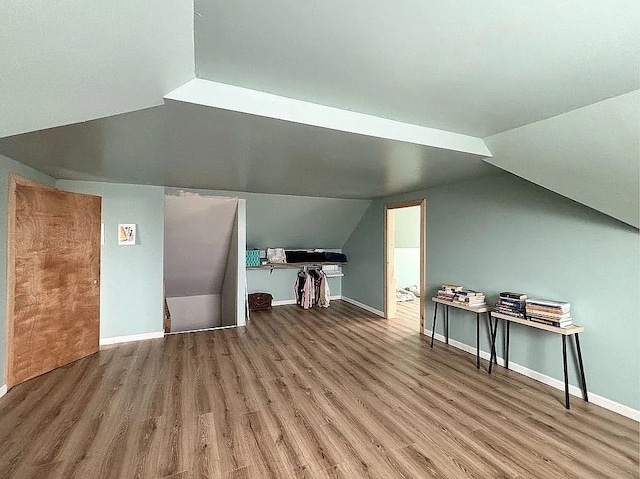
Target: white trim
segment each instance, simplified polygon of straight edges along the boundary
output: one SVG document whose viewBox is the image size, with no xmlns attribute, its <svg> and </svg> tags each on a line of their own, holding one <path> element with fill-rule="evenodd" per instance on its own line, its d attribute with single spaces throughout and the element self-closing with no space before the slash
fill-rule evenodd
<svg viewBox="0 0 640 479">
<path fill-rule="evenodd" d="M 0 388 L 0 398 L 7 394 L 8 389 L 6 384 L 5 384 L 1 387 Z"/>
<path fill-rule="evenodd" d="M 237 325 L 230 325 L 228 326 L 222 326 L 192 330 L 178 331 L 167 333 L 165 334 L 168 335 L 172 335 L 188 333 L 201 332 L 213 331 L 218 330 L 235 328 L 239 326 Z M 245 326 L 244 324 L 240 326 Z"/>
<path fill-rule="evenodd" d="M 342 300 L 347 302 L 360 308 L 372 313 L 384 318 L 384 312 L 377 309 L 371 307 L 365 304 L 350 298 L 343 296 L 341 298 Z"/>
<path fill-rule="evenodd" d="M 272 306 L 294 305 L 295 305 L 297 300 L 293 299 L 288 299 L 286 300 L 282 300 L 272 301 Z M 343 299 L 344 298 L 340 295 L 336 295 L 334 296 L 330 296 L 330 301 Z"/>
<path fill-rule="evenodd" d="M 284 300 L 272 301 L 272 306 L 292 305 L 296 304 L 296 300 L 294 299 L 287 299 L 289 300 Z"/>
<path fill-rule="evenodd" d="M 101 338 L 99 342 L 100 346 L 110 345 L 115 344 L 121 343 L 163 338 L 164 334 L 163 330 L 158 332 L 147 333 L 132 335 L 122 336 L 107 338 Z"/>
<path fill-rule="evenodd" d="M 589 392 L 589 402 L 636 421 L 640 423 L 640 411 L 614 401 L 599 395 Z M 509 364 L 509 369 L 516 372 L 562 391 L 564 391 L 564 382 L 547 375 L 510 361 Z M 454 340 L 450 338 L 449 345 L 469 353 L 476 354 L 476 347 Z M 579 387 L 569 384 L 569 393 L 582 399 L 582 391 Z M 481 359 L 489 360 L 490 353 L 482 350 L 480 352 Z M 445 342 L 445 337 L 441 334 L 436 333 L 434 338 L 441 342 Z M 499 365 L 504 367 L 505 363 L 504 358 L 498 356 L 497 361 Z M 425 336 L 431 337 L 431 331 L 425 329 Z"/>
<path fill-rule="evenodd" d="M 249 89 L 196 78 L 184 84 L 163 97 L 167 99 L 270 118 L 362 135 L 416 144 L 436 148 L 463 152 L 490 158 L 492 154 L 482 138 L 392 120 L 293 99 Z"/>
<path fill-rule="evenodd" d="M 604 397 L 589 392 L 589 402 L 597 405 L 616 413 L 636 421 L 636 422 L 640 422 L 640 410 L 637 410 L 625 405 L 616 402 Z"/>
</svg>

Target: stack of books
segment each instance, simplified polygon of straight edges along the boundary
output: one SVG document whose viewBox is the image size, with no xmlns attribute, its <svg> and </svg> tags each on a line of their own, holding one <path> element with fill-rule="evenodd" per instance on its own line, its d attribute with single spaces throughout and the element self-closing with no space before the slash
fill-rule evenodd
<svg viewBox="0 0 640 479">
<path fill-rule="evenodd" d="M 456 293 L 455 297 L 453 301 L 454 303 L 462 305 L 469 307 L 480 307 L 486 305 L 485 296 L 483 293 L 478 292 L 470 290 L 466 290 L 462 289 Z"/>
<path fill-rule="evenodd" d="M 437 297 L 438 299 L 453 302 L 456 297 L 457 292 L 462 291 L 463 287 L 459 285 L 451 284 L 443 284 L 440 290 L 438 290 Z"/>
<path fill-rule="evenodd" d="M 525 319 L 525 308 L 527 295 L 519 293 L 509 292 L 501 292 L 498 301 L 494 307 L 494 311 L 500 313 L 515 317 Z"/>
<path fill-rule="evenodd" d="M 570 303 L 537 299 L 526 299 L 526 315 L 529 320 L 548 325 L 558 327 L 565 328 L 572 325 L 572 318 L 570 314 Z"/>
</svg>

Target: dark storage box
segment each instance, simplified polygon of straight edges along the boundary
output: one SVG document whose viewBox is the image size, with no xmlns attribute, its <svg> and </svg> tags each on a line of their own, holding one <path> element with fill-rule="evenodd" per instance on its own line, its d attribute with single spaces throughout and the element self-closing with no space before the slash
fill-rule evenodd
<svg viewBox="0 0 640 479">
<path fill-rule="evenodd" d="M 272 307 L 272 295 L 268 293 L 251 293 L 248 295 L 249 311 L 270 311 Z"/>
<path fill-rule="evenodd" d="M 327 252 L 312 252 L 301 250 L 286 250 L 286 255 L 287 263 L 305 263 L 341 262 L 347 262 L 346 255 L 341 253 Z"/>
<path fill-rule="evenodd" d="M 287 263 L 293 263 L 316 262 L 321 262 L 325 261 L 325 253 L 314 252 L 310 252 L 302 250 L 301 251 L 295 250 L 286 250 L 286 255 Z"/>
<path fill-rule="evenodd" d="M 325 255 L 325 261 L 330 262 L 345 263 L 347 262 L 347 258 L 345 254 L 341 253 L 331 252 L 327 252 L 323 254 Z"/>
</svg>

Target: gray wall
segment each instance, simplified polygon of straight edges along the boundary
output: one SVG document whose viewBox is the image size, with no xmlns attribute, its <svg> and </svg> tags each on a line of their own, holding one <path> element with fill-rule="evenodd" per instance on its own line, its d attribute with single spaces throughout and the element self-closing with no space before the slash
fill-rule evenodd
<svg viewBox="0 0 640 479">
<path fill-rule="evenodd" d="M 534 296 L 571 302 L 574 321 L 587 329 L 581 336 L 588 385 L 591 392 L 636 409 L 640 409 L 640 327 L 637 294 L 640 289 L 640 243 L 637 229 L 511 175 L 441 186 L 414 194 L 374 201 L 343 248 L 350 259 L 349 274 L 343 278 L 343 294 L 377 309 L 383 309 L 383 213 L 385 203 L 427 197 L 427 294 L 433 295 L 441 283 L 452 282 L 486 292 L 492 302 L 500 291 L 515 290 Z M 562 376 L 560 340 L 556 336 L 515 326 L 512 330 L 510 361 L 560 380 Z M 475 321 L 457 311 L 451 313 L 450 337 L 469 345 L 475 345 Z M 432 304 L 427 302 L 428 329 L 433 315 Z M 482 334 L 482 349 L 489 350 L 486 334 Z M 579 384 L 572 373 L 571 384 Z"/>
<path fill-rule="evenodd" d="M 6 375 L 5 371 L 6 363 L 6 311 L 7 289 L 6 275 L 7 263 L 7 243 L 8 197 L 8 179 L 10 174 L 13 173 L 23 176 L 44 184 L 53 186 L 55 182 L 53 178 L 23 165 L 8 158 L 0 155 L 0 183 L 5 187 L 0 189 L 0 271 L 3 271 L 0 275 L 0 386 L 5 384 Z"/>
<path fill-rule="evenodd" d="M 105 230 L 105 241 L 101 255 L 101 280 L 100 339 L 123 336 L 161 332 L 163 319 L 163 292 L 162 288 L 163 262 L 163 212 L 164 188 L 160 187 L 65 180 L 57 180 L 56 185 L 59 189 L 102 196 L 102 219 Z M 119 223 L 137 223 L 136 246 L 118 246 L 117 241 L 117 228 Z"/>
<path fill-rule="evenodd" d="M 209 294 L 207 295 L 198 295 L 174 297 L 167 297 L 167 303 L 171 316 L 171 332 L 177 332 L 194 331 L 202 329 L 208 329 L 221 326 L 221 315 L 222 294 Z"/>
<path fill-rule="evenodd" d="M 202 196 L 165 196 L 164 273 L 166 293 L 167 297 L 191 296 L 221 293 L 237 210 L 237 199 Z"/>
<path fill-rule="evenodd" d="M 228 251 L 224 277 L 221 294 L 222 293 L 221 326 L 231 326 L 237 324 L 238 314 L 243 311 L 238 311 L 238 297 L 240 292 L 238 290 L 238 264 L 240 260 L 243 265 L 246 264 L 245 258 L 239 258 L 238 249 L 238 230 L 239 226 L 238 217 L 238 208 L 236 207 Z"/>
</svg>

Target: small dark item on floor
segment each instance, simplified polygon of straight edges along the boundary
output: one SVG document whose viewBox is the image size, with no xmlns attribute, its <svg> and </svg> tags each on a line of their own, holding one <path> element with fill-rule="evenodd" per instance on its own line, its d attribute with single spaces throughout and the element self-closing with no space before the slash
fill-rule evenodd
<svg viewBox="0 0 640 479">
<path fill-rule="evenodd" d="M 270 311 L 272 307 L 272 295 L 268 293 L 251 293 L 248 295 L 249 309 L 251 311 Z"/>
</svg>

